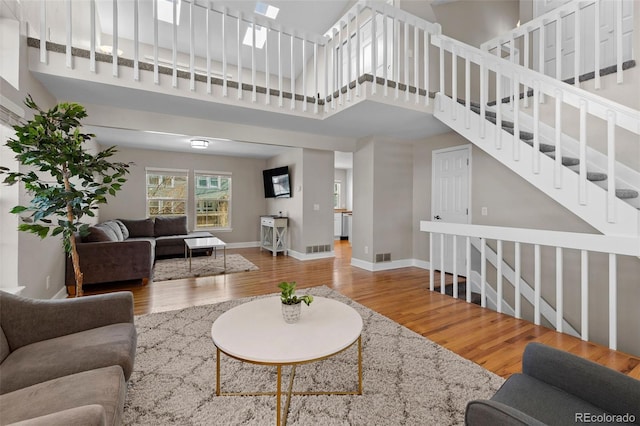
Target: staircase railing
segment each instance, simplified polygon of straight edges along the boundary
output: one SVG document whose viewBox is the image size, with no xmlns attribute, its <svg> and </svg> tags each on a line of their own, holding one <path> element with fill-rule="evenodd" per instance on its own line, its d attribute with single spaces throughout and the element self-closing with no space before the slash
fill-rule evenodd
<svg viewBox="0 0 640 426">
<path fill-rule="evenodd" d="M 397 99 L 402 91 L 406 102 L 413 96 L 416 104 L 429 105 L 431 35 L 440 33 L 441 27 L 380 2 L 358 2 L 324 36 L 276 26 L 266 18 L 248 17 L 237 11 L 217 7 L 215 3 L 183 0 L 180 10 L 177 2 L 161 2 L 144 0 L 99 2 L 95 0 L 55 2 L 42 0 L 24 4 L 30 37 L 39 40 L 39 60 L 47 64 L 51 50 L 65 54 L 65 67 L 75 69 L 77 57 L 87 57 L 90 73 L 110 72 L 115 78 L 124 78 L 123 66 L 133 67 L 132 79 L 137 82 L 141 80 L 141 71 L 153 72 L 153 82 L 157 85 L 167 84 L 165 76 L 170 76 L 170 87 L 184 89 L 181 80 L 188 80 L 188 91 L 205 92 L 214 97 L 242 99 L 248 91 L 251 103 L 270 105 L 274 97 L 279 107 L 289 106 L 292 111 L 300 108 L 304 113 L 312 108 L 316 116 L 352 100 L 352 90 L 359 98 L 362 84 L 372 80 L 371 93 L 375 94 L 381 84 L 385 95 L 393 88 Z M 161 17 L 160 4 L 168 4 L 171 9 L 166 17 Z M 97 62 L 110 62 L 110 67 L 98 66 Z M 214 52 L 214 46 L 221 46 L 221 52 Z M 263 47 L 260 46 L 260 37 L 264 37 Z"/>
<path fill-rule="evenodd" d="M 618 313 L 617 307 L 618 299 L 617 264 L 618 256 L 638 256 L 640 252 L 640 240 L 636 237 L 615 236 L 538 230 L 534 232 L 530 229 L 487 226 L 425 221 L 420 221 L 420 231 L 430 232 L 430 289 L 434 291 L 435 269 L 444 270 L 444 256 L 451 256 L 455 266 L 458 259 L 458 247 L 464 247 L 466 255 L 466 271 L 454 270 L 453 283 L 457 282 L 459 274 L 468 277 L 472 276 L 473 262 L 471 251 L 471 238 L 480 238 L 480 248 L 481 304 L 486 307 L 486 294 L 488 283 L 486 247 L 489 241 L 495 242 L 497 257 L 497 278 L 494 286 L 497 293 L 497 312 L 503 312 L 502 303 L 505 295 L 501 265 L 506 256 L 503 251 L 503 243 L 509 242 L 514 244 L 513 260 L 515 317 L 522 318 L 521 290 L 522 270 L 522 250 L 525 245 L 533 246 L 533 280 L 534 284 L 533 321 L 537 326 L 541 324 L 543 277 L 541 249 L 546 246 L 555 249 L 555 282 L 545 281 L 545 288 L 554 287 L 555 301 L 546 300 L 549 304 L 554 305 L 556 314 L 555 327 L 558 332 L 564 332 L 565 317 L 564 300 L 565 278 L 564 274 L 566 250 L 580 250 L 580 276 L 579 280 L 580 300 L 580 323 L 572 325 L 580 331 L 581 340 L 589 340 L 590 311 L 589 306 L 589 294 L 597 288 L 589 279 L 589 253 L 606 253 L 608 257 L 608 344 L 611 349 L 617 349 Z M 446 235 L 454 237 L 451 253 L 441 253 L 440 259 L 442 263 L 438 266 L 434 256 L 434 238 L 444 239 Z M 445 282 L 442 275 L 441 282 Z"/>
<path fill-rule="evenodd" d="M 491 117 L 499 130 L 502 126 L 502 79 L 508 79 L 513 88 L 513 93 L 521 93 L 521 86 L 532 87 L 533 105 L 533 121 L 532 138 L 533 154 L 530 159 L 531 172 L 535 175 L 541 174 L 541 152 L 540 147 L 541 97 L 545 95 L 554 100 L 555 158 L 553 184 L 555 188 L 562 188 L 564 167 L 562 161 L 563 111 L 572 110 L 577 111 L 580 149 L 580 164 L 578 186 L 575 190 L 578 195 L 579 205 L 589 206 L 586 152 L 589 135 L 586 126 L 599 120 L 605 129 L 607 168 L 606 222 L 615 223 L 621 219 L 616 210 L 616 137 L 624 130 L 632 133 L 633 139 L 631 143 L 637 144 L 640 136 L 640 112 L 565 83 L 445 36 L 434 36 L 431 41 L 443 51 L 450 52 L 450 86 L 445 88 L 445 61 L 442 53 L 440 64 L 440 94 L 456 99 L 459 85 L 465 88 L 464 117 L 465 128 L 469 128 L 471 114 L 480 114 L 480 138 L 486 138 L 487 107 L 492 95 L 489 91 L 489 73 L 493 72 L 494 102 L 496 99 L 495 117 Z M 513 161 L 521 162 L 521 147 L 520 96 L 515 96 L 515 102 L 509 102 L 509 107 L 513 109 L 513 132 L 510 140 L 505 141 L 502 130 L 494 133 L 496 149 L 503 149 L 503 142 L 512 142 Z M 470 91 L 472 86 L 479 88 L 479 104 L 472 105 Z M 459 60 L 464 62 L 464 77 L 460 78 L 457 71 Z M 479 71 L 472 79 L 470 71 L 472 63 Z M 452 108 L 452 119 L 456 120 L 456 109 Z M 630 217 L 623 220 L 637 221 L 637 217 Z M 443 103 L 436 107 L 443 111 Z"/>
<path fill-rule="evenodd" d="M 619 0 L 615 2 L 602 2 L 602 0 L 574 0 L 533 19 L 504 34 L 483 43 L 480 49 L 502 56 L 502 50 L 507 50 L 509 54 L 509 60 L 515 63 L 516 57 L 515 52 L 519 49 L 524 53 L 519 56 L 521 65 L 531 70 L 535 65 L 530 63 L 531 52 L 534 48 L 533 43 L 537 42 L 537 71 L 545 75 L 545 57 L 547 35 L 551 28 L 555 29 L 554 51 L 555 59 L 555 78 L 563 79 L 563 63 L 561 59 L 564 51 L 562 40 L 564 29 L 573 26 L 573 76 L 572 83 L 577 86 L 581 80 L 581 75 L 594 71 L 595 85 L 596 90 L 601 87 L 601 46 L 600 19 L 602 6 L 611 7 L 615 16 L 615 65 L 618 83 L 623 83 L 623 33 L 622 29 L 623 5 L 623 0 Z M 594 35 L 594 44 L 586 43 L 582 36 L 585 29 Z M 587 54 L 593 54 L 593 64 L 583 64 L 583 60 Z M 588 15 L 592 16 L 593 28 L 586 28 L 590 23 L 584 17 Z"/>
</svg>

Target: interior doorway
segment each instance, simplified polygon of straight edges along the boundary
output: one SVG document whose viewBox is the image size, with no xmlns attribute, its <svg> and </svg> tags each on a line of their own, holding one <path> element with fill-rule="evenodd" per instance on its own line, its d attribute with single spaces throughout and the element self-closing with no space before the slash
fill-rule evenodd
<svg viewBox="0 0 640 426">
<path fill-rule="evenodd" d="M 432 156 L 432 220 L 437 221 L 466 224 L 470 222 L 471 154 L 471 145 L 465 145 L 445 149 L 433 150 Z M 444 270 L 444 272 L 452 273 L 454 269 L 453 242 L 453 236 L 444 236 L 444 263 L 441 258 L 441 240 L 438 235 L 433 242 L 433 269 Z M 458 275 L 463 275 L 466 267 L 465 245 L 458 241 L 456 248 L 456 267 Z"/>
</svg>

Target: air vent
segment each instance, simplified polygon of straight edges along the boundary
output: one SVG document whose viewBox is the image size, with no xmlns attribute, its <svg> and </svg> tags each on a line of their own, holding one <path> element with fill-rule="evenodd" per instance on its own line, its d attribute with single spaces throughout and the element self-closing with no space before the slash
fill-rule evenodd
<svg viewBox="0 0 640 426">
<path fill-rule="evenodd" d="M 375 261 L 376 263 L 381 262 L 386 262 L 391 261 L 391 254 L 389 253 L 379 253 L 375 255 Z"/>
<path fill-rule="evenodd" d="M 306 254 L 318 253 L 322 253 L 331 251 L 332 247 L 332 245 L 328 244 L 324 245 L 317 245 L 307 246 L 306 249 Z"/>
</svg>

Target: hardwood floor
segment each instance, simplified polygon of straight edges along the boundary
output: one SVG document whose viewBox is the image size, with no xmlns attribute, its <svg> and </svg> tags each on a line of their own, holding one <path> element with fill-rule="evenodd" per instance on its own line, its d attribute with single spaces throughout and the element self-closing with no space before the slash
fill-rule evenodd
<svg viewBox="0 0 640 426">
<path fill-rule="evenodd" d="M 405 326 L 439 344 L 505 378 L 521 369 L 522 352 L 527 343 L 537 341 L 574 353 L 640 379 L 640 358 L 619 352 L 535 325 L 527 321 L 515 319 L 445 295 L 428 291 L 429 271 L 412 267 L 374 273 L 350 266 L 351 250 L 346 241 L 337 241 L 335 247 L 336 258 L 302 261 L 280 255 L 274 258 L 269 252 L 255 248 L 228 250 L 228 254 L 237 252 L 258 266 L 260 271 L 151 283 L 143 287 L 140 281 L 106 286 L 87 286 L 84 291 L 87 295 L 128 289 L 134 293 L 136 315 L 177 309 L 197 305 L 209 304 L 243 297 L 276 293 L 279 281 L 296 281 L 299 288 L 325 285 Z"/>
</svg>

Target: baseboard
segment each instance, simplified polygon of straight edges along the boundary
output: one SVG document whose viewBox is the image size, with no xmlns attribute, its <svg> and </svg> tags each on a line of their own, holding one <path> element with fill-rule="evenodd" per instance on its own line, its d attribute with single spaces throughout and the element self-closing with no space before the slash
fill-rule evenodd
<svg viewBox="0 0 640 426">
<path fill-rule="evenodd" d="M 62 286 L 62 288 L 50 299 L 64 299 L 68 297 L 66 286 Z"/>
<path fill-rule="evenodd" d="M 404 259 L 392 261 L 375 263 L 366 261 L 359 259 L 352 258 L 351 262 L 351 266 L 357 267 L 372 272 L 381 271 L 411 267 L 416 267 L 427 270 L 431 268 L 429 262 L 417 259 Z"/>
<path fill-rule="evenodd" d="M 230 249 L 247 248 L 252 248 L 261 246 L 259 241 L 254 241 L 252 242 L 228 243 L 226 245 L 226 247 Z"/>
<path fill-rule="evenodd" d="M 335 252 L 332 251 L 316 253 L 302 253 L 292 250 L 288 250 L 288 255 L 298 260 L 304 261 L 311 260 L 329 258 L 335 257 Z"/>
</svg>

